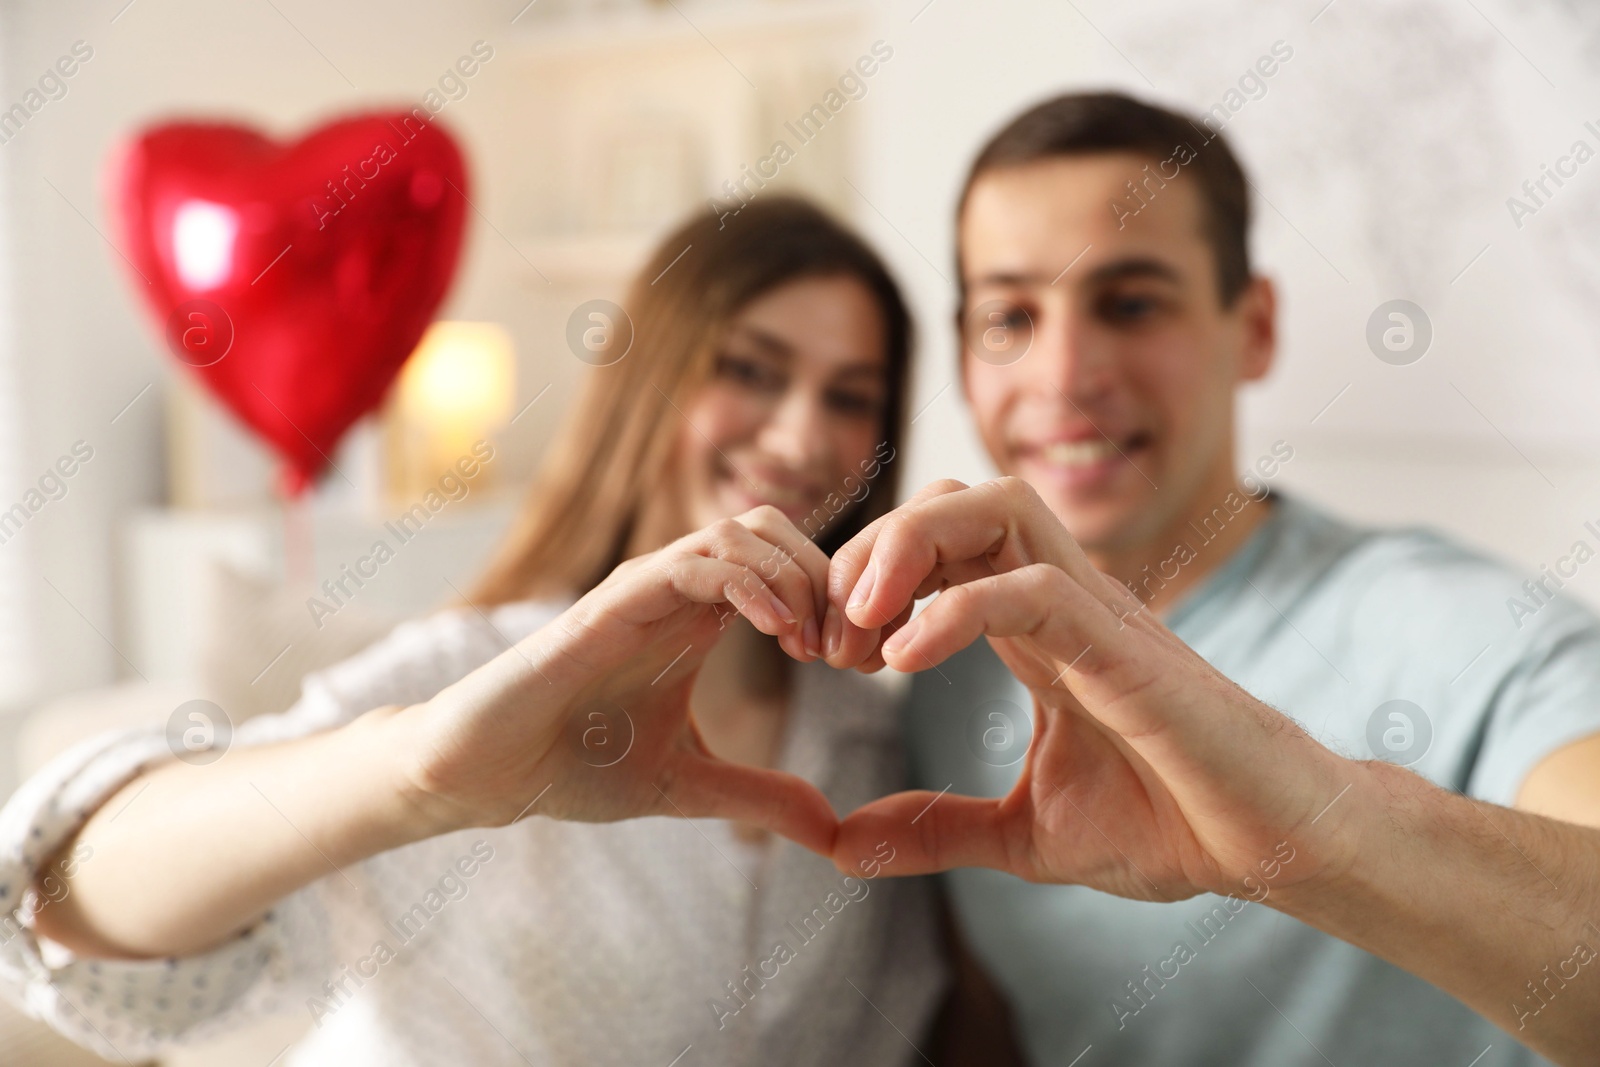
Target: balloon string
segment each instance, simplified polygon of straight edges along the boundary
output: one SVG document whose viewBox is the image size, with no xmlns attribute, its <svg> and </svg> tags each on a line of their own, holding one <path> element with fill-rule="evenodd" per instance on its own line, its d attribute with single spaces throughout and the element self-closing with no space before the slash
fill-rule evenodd
<svg viewBox="0 0 1600 1067">
<path fill-rule="evenodd" d="M 314 585 L 314 534 L 309 493 L 301 493 L 286 499 L 283 510 L 286 580 L 290 588 L 308 588 Z"/>
</svg>

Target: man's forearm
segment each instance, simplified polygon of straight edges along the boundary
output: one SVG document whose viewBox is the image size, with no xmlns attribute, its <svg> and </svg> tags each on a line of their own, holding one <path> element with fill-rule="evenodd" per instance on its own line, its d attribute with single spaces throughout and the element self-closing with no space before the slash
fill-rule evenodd
<svg viewBox="0 0 1600 1067">
<path fill-rule="evenodd" d="M 1268 903 L 1282 911 L 1383 958 L 1450 993 L 1524 1043 L 1562 1064 L 1600 1063 L 1600 831 L 1477 801 L 1438 787 L 1411 772 L 1382 762 L 1352 763 L 1352 794 L 1330 810 L 1322 826 L 1305 828 L 1305 846 L 1326 849 L 1329 834 L 1345 838 L 1336 850 L 1351 860 L 1332 876 L 1274 892 Z"/>
</svg>

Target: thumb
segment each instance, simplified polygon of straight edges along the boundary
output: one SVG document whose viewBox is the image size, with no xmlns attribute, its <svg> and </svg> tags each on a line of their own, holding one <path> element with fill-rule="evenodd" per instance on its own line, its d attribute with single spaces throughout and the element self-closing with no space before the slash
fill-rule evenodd
<svg viewBox="0 0 1600 1067">
<path fill-rule="evenodd" d="M 667 789 L 660 792 L 675 813 L 686 818 L 720 818 L 755 826 L 782 835 L 823 856 L 830 856 L 838 823 L 833 807 L 816 787 L 794 775 L 775 770 L 738 764 L 697 753 L 686 753 Z"/>
<path fill-rule="evenodd" d="M 1017 873 L 1019 849 L 1014 848 L 1008 822 L 1003 817 L 1001 800 L 925 791 L 908 791 L 881 798 L 854 811 L 840 823 L 832 859 L 841 870 L 852 871 L 876 857 L 886 874 L 915 875 L 963 867 L 989 867 Z M 893 850 L 891 860 L 882 859 L 885 845 Z"/>
</svg>

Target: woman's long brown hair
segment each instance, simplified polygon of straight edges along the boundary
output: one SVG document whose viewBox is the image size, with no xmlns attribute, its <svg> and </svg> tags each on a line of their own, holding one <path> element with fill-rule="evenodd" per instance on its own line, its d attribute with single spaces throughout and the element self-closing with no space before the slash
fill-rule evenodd
<svg viewBox="0 0 1600 1067">
<path fill-rule="evenodd" d="M 830 554 L 894 503 L 912 341 L 911 321 L 899 289 L 881 260 L 860 238 L 808 201 L 777 195 L 750 202 L 736 214 L 699 213 L 662 241 L 633 282 L 624 307 L 633 327 L 633 345 L 620 362 L 592 369 L 581 397 L 547 455 L 516 522 L 476 584 L 471 599 L 482 605 L 527 598 L 578 596 L 592 588 L 620 562 L 648 493 L 657 492 L 691 398 L 710 379 L 717 349 L 734 317 L 752 300 L 785 283 L 809 277 L 848 277 L 858 280 L 874 295 L 884 320 L 888 386 L 878 470 L 864 499 L 818 531 L 817 543 Z"/>
</svg>

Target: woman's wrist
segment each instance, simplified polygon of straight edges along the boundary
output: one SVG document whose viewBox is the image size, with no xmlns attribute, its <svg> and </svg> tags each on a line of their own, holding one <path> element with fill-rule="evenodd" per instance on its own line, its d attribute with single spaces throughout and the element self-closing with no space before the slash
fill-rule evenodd
<svg viewBox="0 0 1600 1067">
<path fill-rule="evenodd" d="M 420 728 L 428 709 L 425 705 L 394 706 L 371 710 L 350 723 L 348 743 L 361 754 L 359 760 L 373 769 L 372 835 L 383 843 L 383 851 L 477 825 L 470 812 L 429 788 L 425 768 L 426 742 Z"/>
</svg>

